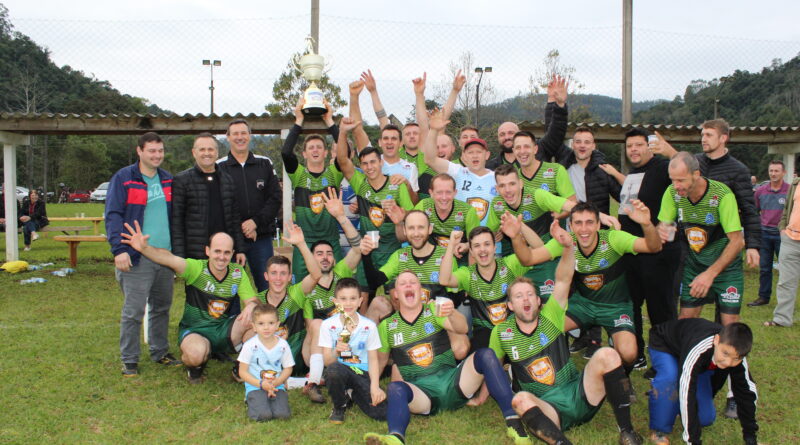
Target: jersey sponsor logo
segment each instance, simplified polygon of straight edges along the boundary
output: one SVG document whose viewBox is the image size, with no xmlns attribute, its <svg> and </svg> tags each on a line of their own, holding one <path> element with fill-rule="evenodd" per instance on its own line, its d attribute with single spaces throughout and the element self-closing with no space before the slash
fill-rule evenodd
<svg viewBox="0 0 800 445">
<path fill-rule="evenodd" d="M 435 238 L 437 242 L 437 246 L 438 245 L 442 247 L 447 248 L 449 244 L 449 237 L 443 236 L 436 236 Z"/>
<path fill-rule="evenodd" d="M 407 252 L 403 252 L 399 254 L 399 260 L 400 262 L 404 262 L 408 261 L 409 256 Z"/>
<path fill-rule="evenodd" d="M 208 314 L 212 317 L 216 319 L 220 318 L 224 314 L 228 307 L 230 303 L 224 300 L 210 300 L 208 304 Z"/>
<path fill-rule="evenodd" d="M 508 274 L 508 270 L 507 266 L 502 266 L 499 271 L 499 275 L 501 278 L 506 276 Z"/>
<path fill-rule="evenodd" d="M 242 270 L 238 268 L 235 268 L 232 273 L 232 278 L 235 279 L 240 279 L 242 276 Z"/>
<path fill-rule="evenodd" d="M 549 357 L 542 357 L 533 361 L 527 366 L 527 370 L 532 379 L 539 383 L 547 385 L 553 385 L 555 381 L 555 370 Z"/>
<path fill-rule="evenodd" d="M 483 219 L 487 212 L 489 207 L 489 202 L 484 199 L 477 197 L 472 197 L 467 199 L 467 203 L 471 205 L 476 211 L 479 220 Z"/>
<path fill-rule="evenodd" d="M 495 203 L 493 207 L 496 212 L 502 212 L 504 207 L 502 202 L 500 201 L 499 201 Z"/>
<path fill-rule="evenodd" d="M 500 340 L 509 340 L 513 339 L 514 335 L 513 329 L 509 328 L 508 327 L 505 331 L 501 332 L 500 333 Z"/>
<path fill-rule="evenodd" d="M 555 176 L 555 170 L 552 168 L 548 168 L 547 170 L 543 172 L 543 178 L 548 178 L 548 179 L 556 177 Z"/>
<path fill-rule="evenodd" d="M 592 290 L 596 291 L 603 287 L 604 283 L 604 276 L 601 274 L 591 274 L 593 275 L 588 275 L 583 278 L 583 284 L 588 288 Z"/>
<path fill-rule="evenodd" d="M 609 248 L 607 241 L 603 240 L 600 243 L 599 250 L 602 252 L 604 252 L 608 250 Z"/>
<path fill-rule="evenodd" d="M 711 225 L 715 223 L 715 219 L 712 213 L 707 213 L 705 217 L 705 222 L 707 225 Z"/>
<path fill-rule="evenodd" d="M 398 184 L 389 184 L 388 190 L 398 190 L 399 186 Z M 391 196 L 392 195 L 387 195 L 387 198 L 385 199 L 392 199 Z"/>
<path fill-rule="evenodd" d="M 715 195 L 713 196 L 712 196 L 708 203 L 710 207 L 715 207 L 719 206 L 719 196 Z"/>
<path fill-rule="evenodd" d="M 238 290 L 238 284 L 233 284 L 231 287 L 231 295 L 233 296 L 237 294 Z"/>
<path fill-rule="evenodd" d="M 457 212 L 455 216 L 455 220 L 456 222 L 460 222 L 464 221 L 464 216 L 463 212 L 459 211 L 460 212 Z M 461 229 L 457 227 L 453 229 L 455 230 L 459 230 Z"/>
<path fill-rule="evenodd" d="M 384 220 L 384 210 L 380 207 L 376 207 L 374 206 L 370 208 L 369 213 L 370 220 L 375 227 L 378 228 L 383 224 Z"/>
<path fill-rule="evenodd" d="M 734 286 L 729 286 L 724 293 L 720 293 L 721 302 L 725 303 L 736 304 L 740 302 L 740 295 L 737 288 Z"/>
<path fill-rule="evenodd" d="M 695 253 L 700 253 L 706 245 L 708 240 L 708 236 L 706 231 L 702 228 L 698 227 L 689 227 L 685 231 L 689 246 Z"/>
<path fill-rule="evenodd" d="M 427 207 L 424 211 L 425 214 L 430 218 L 432 215 L 432 209 L 428 208 Z"/>
<path fill-rule="evenodd" d="M 633 327 L 633 322 L 630 317 L 626 314 L 622 314 L 618 319 L 614 320 L 614 327 L 626 326 Z"/>
<path fill-rule="evenodd" d="M 311 196 L 309 201 L 312 212 L 316 214 L 320 214 L 324 207 L 324 203 L 322 193 L 318 193 Z"/>
<path fill-rule="evenodd" d="M 683 198 L 676 192 L 673 198 L 676 203 L 681 202 L 679 201 Z"/>
<path fill-rule="evenodd" d="M 524 205 L 528 205 L 533 203 L 533 197 L 529 194 L 525 194 L 522 200 L 522 204 Z"/>
<path fill-rule="evenodd" d="M 387 329 L 390 330 L 394 330 L 398 328 L 398 320 L 395 318 L 388 323 L 387 324 Z"/>
<path fill-rule="evenodd" d="M 540 286 L 539 287 L 539 291 L 540 295 L 549 295 L 553 293 L 555 284 L 554 280 L 550 279 L 548 279 L 544 281 L 544 283 Z"/>
<path fill-rule="evenodd" d="M 494 326 L 506 320 L 507 316 L 507 310 L 506 303 L 504 302 L 502 303 L 494 304 L 487 307 L 487 310 L 490 320 Z"/>
<path fill-rule="evenodd" d="M 259 190 L 263 190 L 265 186 L 265 180 L 263 179 L 257 179 L 256 182 L 256 188 Z"/>
<path fill-rule="evenodd" d="M 602 258 L 599 262 L 599 267 L 604 268 L 608 266 L 609 265 L 609 261 L 605 258 Z"/>
<path fill-rule="evenodd" d="M 424 331 L 425 329 L 426 334 L 432 334 L 436 330 L 434 326 L 431 322 L 426 322 L 424 326 Z"/>
<path fill-rule="evenodd" d="M 426 367 L 430 366 L 433 362 L 433 349 L 431 343 L 423 343 L 411 348 L 408 352 L 409 357 L 413 363 L 417 365 L 422 367 Z"/>
</svg>

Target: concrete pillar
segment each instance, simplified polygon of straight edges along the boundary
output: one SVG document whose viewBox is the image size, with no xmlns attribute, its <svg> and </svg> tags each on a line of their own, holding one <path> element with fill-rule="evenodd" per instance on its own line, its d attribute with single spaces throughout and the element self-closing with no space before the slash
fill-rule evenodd
<svg viewBox="0 0 800 445">
<path fill-rule="evenodd" d="M 15 145 L 29 145 L 30 141 L 29 136 L 8 132 L 0 131 L 0 142 L 4 147 L 4 179 L 3 183 L 4 189 L 4 201 L 6 220 L 6 250 L 5 261 L 14 261 L 19 259 L 18 247 L 19 237 L 17 232 L 18 228 L 18 220 L 16 194 L 17 178 L 16 171 L 17 167 L 16 158 L 16 149 Z"/>
<path fill-rule="evenodd" d="M 792 181 L 795 170 L 795 159 L 798 153 L 800 153 L 800 143 L 776 143 L 768 145 L 768 154 L 778 154 L 782 155 L 784 164 L 786 168 L 786 175 L 784 180 L 788 182 Z"/>
</svg>

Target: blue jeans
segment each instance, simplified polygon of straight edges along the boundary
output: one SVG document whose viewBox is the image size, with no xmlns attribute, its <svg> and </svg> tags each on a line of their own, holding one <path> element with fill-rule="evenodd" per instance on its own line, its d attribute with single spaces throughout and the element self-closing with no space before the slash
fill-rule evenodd
<svg viewBox="0 0 800 445">
<path fill-rule="evenodd" d="M 246 242 L 249 248 L 246 255 L 257 290 L 259 292 L 267 290 L 268 284 L 264 276 L 266 267 L 267 260 L 274 255 L 272 241 L 272 237 L 267 236 L 258 239 L 254 243 L 248 239 Z"/>
<path fill-rule="evenodd" d="M 675 419 L 680 413 L 679 386 L 680 368 L 677 359 L 671 354 L 649 348 L 652 366 L 656 371 L 656 376 L 652 381 L 649 396 L 650 430 L 666 433 L 672 432 Z M 708 370 L 699 375 L 696 390 L 697 412 L 700 424 L 704 427 L 712 424 L 716 417 L 711 384 L 711 376 L 714 370 Z"/>
<path fill-rule="evenodd" d="M 29 247 L 31 243 L 31 233 L 39 230 L 39 225 L 32 219 L 22 224 L 23 231 L 24 245 Z"/>
<path fill-rule="evenodd" d="M 758 294 L 759 298 L 764 300 L 769 301 L 772 293 L 773 271 L 773 262 L 779 255 L 781 239 L 779 233 L 772 233 L 762 225 L 761 230 L 760 265 L 760 281 Z"/>
</svg>

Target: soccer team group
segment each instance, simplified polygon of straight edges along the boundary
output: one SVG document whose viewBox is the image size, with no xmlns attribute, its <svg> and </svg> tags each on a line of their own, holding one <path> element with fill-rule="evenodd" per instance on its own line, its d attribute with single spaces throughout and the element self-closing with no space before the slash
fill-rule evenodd
<svg viewBox="0 0 800 445">
<path fill-rule="evenodd" d="M 305 118 L 302 98 L 295 110 L 296 121 L 284 143 L 282 158 L 294 192 L 294 218 L 285 227 L 283 239 L 294 246 L 292 260 L 272 253 L 269 224 L 279 205 L 274 173 L 258 174 L 257 166 L 270 162 L 249 152 L 249 125 L 240 119 L 229 126 L 230 156 L 217 161 L 217 141 L 209 134 L 198 135 L 193 150 L 200 179 L 190 196 L 203 196 L 194 220 L 207 222 L 178 233 L 187 239 L 171 240 L 157 218 L 171 217 L 174 238 L 176 212 L 191 214 L 191 199 L 176 195 L 183 173 L 174 179 L 159 167 L 165 148 L 153 132 L 139 140 L 139 162 L 112 177 L 106 211 L 107 229 L 126 303 L 146 279 L 144 268 L 176 274 L 186 282 L 186 305 L 179 329 L 180 362 L 167 352 L 166 326 L 150 326 L 151 359 L 163 364 L 186 366 L 190 383 L 202 383 L 208 359 L 239 352 L 232 374 L 244 383 L 248 417 L 260 421 L 291 416 L 286 388 L 291 375 L 309 376 L 304 391 L 313 402 L 328 403 L 320 388 L 323 383 L 333 406 L 329 421 L 341 424 L 352 404 L 373 419 L 389 423 L 386 434 L 366 433 L 366 444 L 403 444 L 411 414 L 426 415 L 483 403 L 492 396 L 505 420 L 507 436 L 515 443 L 570 444 L 566 431 L 591 420 L 605 400 L 611 406 L 619 431 L 619 444 L 641 444 L 644 440 L 632 427 L 630 408 L 635 395 L 628 375 L 650 359 L 652 380 L 649 402 L 651 441 L 665 445 L 679 414 L 686 443 L 701 444 L 701 428 L 715 421 L 714 395 L 726 385 L 746 444 L 757 444 L 756 389 L 745 358 L 752 346 L 752 331 L 737 320 L 742 300 L 745 239 L 740 213 L 743 197 L 709 175 L 708 162 L 727 156 L 729 129 L 723 119 L 705 122 L 702 131 L 703 154 L 678 153 L 663 137 L 635 128 L 625 136 L 626 155 L 633 169 L 625 176 L 609 166 L 595 146 L 592 129 L 579 127 L 567 148 L 567 84 L 557 76 L 549 85 L 545 135 L 539 139 L 510 122 L 499 125 L 497 137 L 502 151 L 494 158 L 475 127 L 464 127 L 456 143 L 446 131 L 456 98 L 466 80 L 459 72 L 443 109 L 425 109 L 425 77 L 413 80 L 418 120 L 401 127 L 390 124 L 370 71 L 350 85 L 350 114 L 335 125 L 330 107 L 322 117 L 335 141 L 329 152 L 323 135 L 306 135 L 299 160 L 295 151 Z M 569 332 L 587 333 L 597 326 L 606 330 L 611 347 L 596 347 L 582 371 L 570 359 Z M 381 126 L 378 148 L 372 147 L 362 124 L 359 96 L 366 87 Z M 124 307 L 121 340 L 125 375 L 137 375 L 138 343 L 132 346 Z M 169 248 L 178 242 L 188 253 L 191 233 L 201 237 L 205 255 L 182 258 Z M 645 301 L 652 326 L 645 349 L 640 308 Z M 705 304 L 718 311 L 720 324 L 699 318 Z M 621 203 L 618 219 L 608 214 L 611 197 Z M 236 205 L 227 206 L 227 183 L 236 189 Z M 161 320 L 152 297 L 150 322 Z M 260 215 L 253 202 L 271 209 Z M 384 390 L 379 379 L 391 375 Z M 267 239 L 269 253 L 258 246 Z"/>
</svg>

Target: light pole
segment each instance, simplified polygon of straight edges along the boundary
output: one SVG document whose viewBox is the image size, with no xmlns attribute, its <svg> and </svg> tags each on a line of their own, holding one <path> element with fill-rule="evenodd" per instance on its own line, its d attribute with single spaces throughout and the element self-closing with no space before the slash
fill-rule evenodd
<svg viewBox="0 0 800 445">
<path fill-rule="evenodd" d="M 210 66 L 210 88 L 209 86 L 210 94 L 210 113 L 214 115 L 214 89 L 213 74 L 213 70 L 214 66 L 221 66 L 221 60 L 214 60 L 205 59 L 201 62 L 205 66 Z"/>
<path fill-rule="evenodd" d="M 486 67 L 475 67 L 475 73 L 479 73 L 478 81 L 476 87 L 476 109 L 475 126 L 479 128 L 479 111 L 480 103 L 479 99 L 480 91 L 480 84 L 484 73 L 492 73 L 492 67 L 488 66 Z"/>
</svg>

